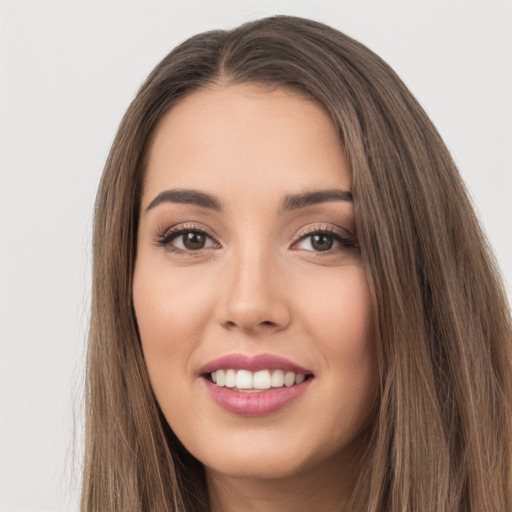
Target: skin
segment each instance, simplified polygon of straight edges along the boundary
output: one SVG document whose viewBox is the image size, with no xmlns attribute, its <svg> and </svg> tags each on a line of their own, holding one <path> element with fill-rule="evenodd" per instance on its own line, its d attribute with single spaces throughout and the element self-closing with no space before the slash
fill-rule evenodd
<svg viewBox="0 0 512 512">
<path fill-rule="evenodd" d="M 353 488 L 362 430 L 368 423 L 376 400 L 378 383 L 371 299 L 359 250 L 352 201 L 336 199 L 283 212 L 282 203 L 284 196 L 328 189 L 351 191 L 351 176 L 333 122 L 319 105 L 285 89 L 269 90 L 256 85 L 219 85 L 189 95 L 162 119 L 152 143 L 144 185 L 133 287 L 133 299 L 148 371 L 155 394 L 167 421 L 188 450 L 205 465 L 212 510 L 232 511 L 291 511 L 340 510 Z M 278 355 L 312 371 L 315 376 L 303 394 L 279 411 L 259 417 L 240 416 L 221 409 L 207 394 L 199 369 L 213 359 L 232 353 Z M 215 196 L 224 208 L 220 211 L 193 204 L 164 201 L 147 209 L 158 195 L 169 189 L 199 190 Z M 207 231 L 205 247 L 187 250 L 181 235 L 162 240 L 163 235 L 171 228 Z M 351 248 L 326 235 L 333 244 L 329 251 L 318 251 L 310 234 L 328 229 L 352 241 Z"/>
</svg>

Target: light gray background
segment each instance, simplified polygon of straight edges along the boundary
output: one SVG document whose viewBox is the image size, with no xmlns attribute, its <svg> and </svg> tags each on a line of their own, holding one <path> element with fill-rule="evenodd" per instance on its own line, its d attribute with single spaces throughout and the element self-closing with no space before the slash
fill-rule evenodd
<svg viewBox="0 0 512 512">
<path fill-rule="evenodd" d="M 83 423 L 82 400 L 84 353 L 88 317 L 91 213 L 97 184 L 111 142 L 123 112 L 147 73 L 172 47 L 190 35 L 210 28 L 230 28 L 249 19 L 279 13 L 290 13 L 326 22 L 368 45 L 392 65 L 430 114 L 459 164 L 508 283 L 510 297 L 512 278 L 512 98 L 512 1 L 417 1 L 413 0 L 335 1 L 140 1 L 136 2 L 19 1 L 0 2 L 0 271 L 1 314 L 0 379 L 0 512 L 76 510 Z"/>
</svg>

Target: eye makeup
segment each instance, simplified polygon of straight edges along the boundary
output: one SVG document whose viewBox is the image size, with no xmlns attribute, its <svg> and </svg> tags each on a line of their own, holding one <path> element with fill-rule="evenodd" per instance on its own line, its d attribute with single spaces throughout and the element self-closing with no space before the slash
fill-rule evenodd
<svg viewBox="0 0 512 512">
<path fill-rule="evenodd" d="M 206 251 L 217 249 L 222 247 L 211 230 L 202 224 L 188 222 L 175 225 L 158 232 L 154 242 L 157 247 L 161 247 L 166 251 L 178 255 L 190 256 L 202 254 Z M 320 256 L 326 256 L 336 254 L 345 250 L 358 250 L 359 246 L 356 237 L 349 231 L 339 226 L 334 226 L 324 223 L 320 224 L 316 223 L 300 230 L 292 244 L 289 250 L 310 252 Z"/>
<path fill-rule="evenodd" d="M 173 253 L 187 255 L 191 255 L 196 254 L 205 250 L 215 249 L 221 247 L 209 229 L 204 225 L 192 223 L 182 223 L 158 232 L 155 241 L 155 245 L 162 248 L 167 251 Z M 177 247 L 180 243 L 182 247 Z"/>
<path fill-rule="evenodd" d="M 292 250 L 311 250 L 322 255 L 332 254 L 346 249 L 355 250 L 359 249 L 359 245 L 356 236 L 349 231 L 339 226 L 334 226 L 323 223 L 324 224 L 315 224 L 304 229 L 299 232 L 296 240 L 291 247 Z M 305 249 L 297 246 L 302 242 L 309 239 L 312 249 Z"/>
</svg>

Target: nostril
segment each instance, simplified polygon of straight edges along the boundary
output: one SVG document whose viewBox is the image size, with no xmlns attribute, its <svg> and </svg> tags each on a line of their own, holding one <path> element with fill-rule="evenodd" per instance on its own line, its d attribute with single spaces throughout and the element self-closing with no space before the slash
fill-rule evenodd
<svg viewBox="0 0 512 512">
<path fill-rule="evenodd" d="M 260 329 L 265 331 L 275 329 L 283 329 L 287 327 L 290 319 L 290 312 L 287 304 L 281 303 L 270 303 L 266 301 L 258 300 L 241 302 L 234 299 L 220 306 L 218 314 L 218 321 L 224 328 L 231 329 L 240 329 L 247 332 Z"/>
<path fill-rule="evenodd" d="M 276 323 L 271 321 L 264 321 L 260 322 L 256 325 L 262 326 L 275 327 L 276 325 Z M 230 328 L 238 326 L 239 325 L 235 322 L 230 320 L 225 322 L 226 327 Z"/>
</svg>

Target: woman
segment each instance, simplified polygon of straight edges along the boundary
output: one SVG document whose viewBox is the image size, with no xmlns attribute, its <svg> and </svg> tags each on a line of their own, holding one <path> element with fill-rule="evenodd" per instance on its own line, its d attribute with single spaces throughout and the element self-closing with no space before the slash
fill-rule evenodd
<svg viewBox="0 0 512 512">
<path fill-rule="evenodd" d="M 120 511 L 141 510 L 217 511 L 242 510 L 368 510 L 474 511 L 511 509 L 511 321 L 495 264 L 454 165 L 430 120 L 392 70 L 371 51 L 337 31 L 313 21 L 283 16 L 254 21 L 231 31 L 206 32 L 183 42 L 154 69 L 126 113 L 106 164 L 96 203 L 93 296 L 87 380 L 87 431 L 82 510 Z"/>
</svg>

